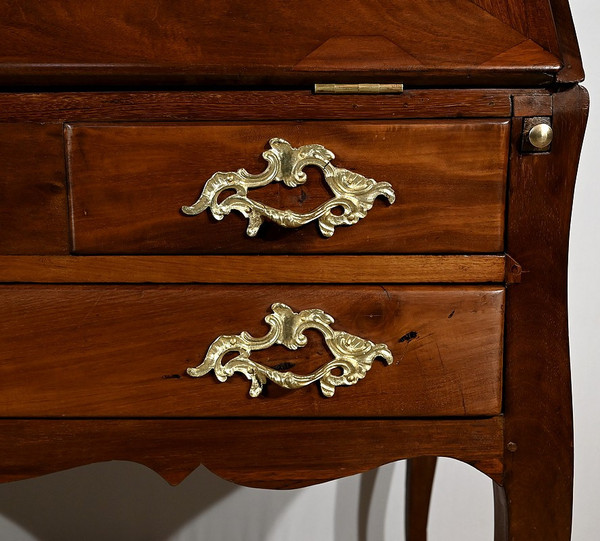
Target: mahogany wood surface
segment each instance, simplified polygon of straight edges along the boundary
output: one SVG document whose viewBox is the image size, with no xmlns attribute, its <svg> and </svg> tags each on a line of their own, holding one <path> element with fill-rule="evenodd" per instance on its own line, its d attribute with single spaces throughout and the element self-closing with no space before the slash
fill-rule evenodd
<svg viewBox="0 0 600 541">
<path fill-rule="evenodd" d="M 197 91 L 73 92 L 0 93 L 0 122 L 149 121 L 224 120 L 323 119 L 394 119 L 407 118 L 506 117 L 511 116 L 511 95 L 532 92 L 515 89 L 406 89 L 403 94 L 387 95 L 338 95 L 316 94 L 309 90 L 213 91 L 201 89 Z M 549 94 L 540 89 L 535 94 Z"/>
<path fill-rule="evenodd" d="M 398 256 L 267 256 L 0 256 L 0 282 L 59 283 L 448 283 L 471 283 L 502 282 L 510 277 L 506 269 L 507 261 L 504 255 Z"/>
<path fill-rule="evenodd" d="M 508 214 L 507 250 L 523 267 L 523 278 L 520 284 L 508 287 L 507 298 L 504 410 L 506 422 L 505 445 L 505 472 L 500 487 L 496 488 L 497 514 L 496 541 L 522 540 L 570 540 L 573 479 L 573 433 L 567 314 L 567 262 L 569 226 L 574 183 L 588 110 L 588 93 L 579 86 L 554 95 L 553 129 L 555 135 L 551 152 L 537 155 L 512 154 Z M 520 138 L 521 122 L 516 121 L 513 128 L 513 143 Z"/>
<path fill-rule="evenodd" d="M 66 193 L 63 138 L 61 125 L 28 124 L 0 124 L 0 254 L 63 254 L 69 252 L 68 227 L 66 217 Z"/>
<path fill-rule="evenodd" d="M 467 462 L 497 481 L 502 473 L 501 448 L 503 417 L 486 419 L 444 420 L 345 420 L 274 419 L 264 420 L 249 419 L 87 420 L 0 420 L 0 455 L 3 459 L 0 481 L 12 481 L 92 463 L 111 460 L 128 460 L 141 463 L 153 469 L 172 484 L 177 484 L 196 468 L 202 464 L 224 479 L 248 486 L 267 488 L 296 488 L 359 473 L 392 461 L 419 455 L 438 454 Z"/>
<path fill-rule="evenodd" d="M 436 121 L 360 122 L 308 122 L 156 124 L 73 124 L 66 127 L 69 180 L 71 197 L 73 250 L 81 254 L 288 253 L 425 253 L 500 252 L 503 246 L 505 190 L 509 124 L 506 120 L 440 120 Z M 378 198 L 367 216 L 354 225 L 337 227 L 332 238 L 323 238 L 314 222 L 293 230 L 266 221 L 255 238 L 246 235 L 247 220 L 236 211 L 217 222 L 208 211 L 192 217 L 183 215 L 179 208 L 195 203 L 206 181 L 217 171 L 236 171 L 243 167 L 251 173 L 261 173 L 267 165 L 261 155 L 272 137 L 284 138 L 294 147 L 318 142 L 336 154 L 332 164 L 393 185 L 397 201 L 392 205 Z M 305 185 L 291 189 L 279 182 L 248 192 L 250 197 L 272 207 L 306 213 L 331 197 L 319 170 L 308 168 L 309 179 Z"/>
<path fill-rule="evenodd" d="M 500 2 L 460 0 L 400 0 L 331 2 L 322 0 L 245 2 L 240 0 L 198 2 L 191 0 L 152 3 L 141 0 L 96 0 L 92 5 L 73 0 L 21 0 L 18 4 L 4 0 L 0 5 L 0 86 L 131 85 L 300 85 L 318 82 L 341 82 L 362 80 L 401 81 L 422 85 L 470 86 L 485 84 L 492 86 L 549 84 L 561 67 L 554 21 L 547 0 L 511 1 L 508 8 L 499 8 Z M 527 17 L 527 24 L 520 23 L 521 17 Z M 560 32 L 570 34 L 569 26 Z"/>
<path fill-rule="evenodd" d="M 257 488 L 294 488 L 358 473 L 398 459 L 408 459 L 406 540 L 424 541 L 436 455 L 469 462 L 494 480 L 496 541 L 569 541 L 574 469 L 566 294 L 568 233 L 575 174 L 587 116 L 588 94 L 575 84 L 584 76 L 568 0 L 365 0 L 245 1 L 45 0 L 0 1 L 0 481 L 12 481 L 105 460 L 131 460 L 147 465 L 175 485 L 202 463 L 222 478 Z M 235 212 L 218 223 L 207 212 L 195 217 L 182 216 L 180 207 L 195 202 L 205 181 L 216 171 L 264 170 L 261 155 L 271 137 L 284 137 L 294 146 L 319 142 L 337 155 L 332 164 L 393 184 L 398 200 L 391 206 L 379 198 L 365 219 L 324 239 L 313 224 L 289 231 L 265 222 L 257 238 L 246 237 L 246 220 Z M 388 345 L 395 359 L 389 367 L 377 359 L 364 379 L 326 399 L 315 385 L 291 392 L 269 383 L 257 399 L 248 397 L 250 383 L 239 374 L 220 384 L 212 374 L 191 379 L 185 369 L 199 364 L 216 336 L 246 331 L 259 338 L 269 330 L 264 320 L 274 302 L 285 302 L 296 311 L 317 307 L 334 316 L 333 328 Z M 253 353 L 252 358 L 276 369 L 308 374 L 331 359 L 320 335 L 309 329 L 307 347 L 292 352 L 281 346 Z M 320 176 L 310 167 L 308 184 L 292 191 L 276 186 L 250 193 L 271 206 L 305 212 L 330 197 Z M 405 82 L 402 95 L 315 95 L 313 83 Z M 524 117 L 550 116 L 555 135 L 550 152 L 522 153 Z"/>
<path fill-rule="evenodd" d="M 0 291 L 0 379 L 4 382 L 0 395 L 0 417 L 228 417 L 308 417 L 484 416 L 500 413 L 503 328 L 504 288 L 496 286 L 266 286 L 45 286 L 4 286 Z M 236 335 L 245 330 L 255 337 L 263 337 L 270 328 L 263 321 L 274 302 L 285 303 L 295 311 L 318 308 L 335 318 L 334 328 L 389 347 L 395 360 L 390 366 L 376 359 L 366 377 L 355 385 L 337 388 L 333 398 L 324 398 L 315 384 L 291 392 L 270 383 L 256 399 L 248 396 L 250 382 L 240 374 L 218 384 L 213 373 L 194 379 L 184 372 L 200 364 L 210 344 L 220 335 Z M 259 363 L 305 375 L 328 363 L 332 358 L 317 330 L 307 330 L 308 345 L 294 352 L 278 345 L 250 356 Z"/>
<path fill-rule="evenodd" d="M 527 92 L 529 93 L 513 94 L 513 113 L 515 117 L 525 117 L 548 116 L 552 116 L 552 94 L 545 92 Z"/>
<path fill-rule="evenodd" d="M 551 6 L 549 0 L 470 0 L 518 32 L 534 41 L 546 50 L 557 56 L 561 55 L 556 33 Z"/>
<path fill-rule="evenodd" d="M 405 533 L 406 541 L 427 541 L 427 528 L 428 518 L 431 496 L 437 460 L 436 456 L 423 456 L 407 460 L 406 483 L 405 526 Z"/>
<path fill-rule="evenodd" d="M 549 0 L 551 5 L 556 23 L 556 29 L 563 66 L 557 75 L 557 82 L 565 84 L 577 82 L 582 82 L 584 78 L 584 73 L 580 51 L 568 0 Z"/>
</svg>

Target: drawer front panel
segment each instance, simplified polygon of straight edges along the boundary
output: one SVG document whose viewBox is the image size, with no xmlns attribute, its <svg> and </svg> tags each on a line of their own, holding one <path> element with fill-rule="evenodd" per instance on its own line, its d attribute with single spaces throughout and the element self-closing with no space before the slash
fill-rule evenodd
<svg viewBox="0 0 600 541">
<path fill-rule="evenodd" d="M 289 417 L 324 416 L 336 417 L 461 416 L 492 415 L 500 413 L 504 288 L 488 286 L 247 286 L 14 286 L 1 288 L 0 317 L 2 336 L 0 343 L 0 416 L 37 417 L 55 416 L 90 417 L 218 417 L 226 416 Z M 213 341 L 220 335 L 237 335 L 244 331 L 257 338 L 267 335 L 270 327 L 264 321 L 274 302 L 284 303 L 296 312 L 317 308 L 334 317 L 329 327 L 389 348 L 390 364 L 376 357 L 369 371 L 355 385 L 335 387 L 333 397 L 325 397 L 317 382 L 291 391 L 269 381 L 257 398 L 249 396 L 250 382 L 238 372 L 220 383 L 212 370 L 201 377 L 190 377 L 185 369 L 200 365 Z M 252 360 L 276 371 L 307 375 L 328 363 L 333 358 L 321 333 L 311 328 L 304 333 L 309 342 L 295 351 L 281 345 L 251 352 Z M 226 354 L 225 363 L 236 355 Z M 345 347 L 353 348 L 352 338 Z"/>
<path fill-rule="evenodd" d="M 81 254 L 284 253 L 440 253 L 497 252 L 502 251 L 509 122 L 504 120 L 444 120 L 436 121 L 358 122 L 299 122 L 159 124 L 70 124 L 66 130 L 74 251 Z M 262 156 L 272 138 L 284 138 L 293 147 L 320 144 L 335 155 L 330 164 L 390 186 L 396 200 L 388 193 L 374 196 L 356 224 L 336 226 L 329 238 L 324 237 L 315 220 L 304 225 L 291 219 L 290 229 L 266 219 L 252 237 L 247 235 L 248 219 L 235 210 L 218 221 L 213 216 L 214 205 L 193 216 L 186 216 L 180 208 L 192 205 L 214 173 L 244 170 L 257 175 L 268 167 Z M 262 187 L 248 190 L 247 197 L 265 207 L 299 215 L 310 213 L 334 198 L 318 167 L 307 166 L 307 182 L 293 188 L 276 181 Z M 282 169 L 289 169 L 292 158 L 283 158 Z M 234 191 L 226 190 L 217 200 L 221 202 Z M 329 218 L 336 221 L 337 208 Z"/>
<path fill-rule="evenodd" d="M 62 124 L 15 123 L 0 123 L 0 254 L 66 254 L 70 251 L 67 213 L 67 196 L 65 182 L 65 172 Z"/>
</svg>

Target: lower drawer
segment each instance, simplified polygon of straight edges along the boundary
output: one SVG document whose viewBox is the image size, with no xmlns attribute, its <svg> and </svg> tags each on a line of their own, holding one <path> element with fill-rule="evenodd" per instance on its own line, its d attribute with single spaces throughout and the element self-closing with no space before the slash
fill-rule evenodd
<svg viewBox="0 0 600 541">
<path fill-rule="evenodd" d="M 277 417 L 328 416 L 332 417 L 463 416 L 494 415 L 500 413 L 504 288 L 489 286 L 259 286 L 237 285 L 209 286 L 14 286 L 0 289 L 0 417 L 198 417 L 251 416 Z M 318 380 L 293 390 L 280 387 L 270 376 L 292 372 L 291 380 L 304 382 L 335 358 L 368 358 L 366 348 L 381 348 L 355 384 L 334 386 L 332 397 L 325 396 Z M 220 383 L 212 370 L 201 377 L 190 377 L 186 368 L 199 366 L 207 353 L 222 345 L 220 364 L 231 367 L 240 343 L 246 344 L 248 359 L 235 361 L 246 373 L 264 366 L 264 385 L 257 397 L 250 397 L 250 382 L 238 371 Z M 332 322 L 319 312 L 299 312 L 318 308 L 336 321 Z M 342 376 L 341 368 L 332 369 L 333 381 Z M 209 348 L 219 335 L 232 336 Z M 295 343 L 298 349 L 291 349 L 279 343 Z"/>
</svg>

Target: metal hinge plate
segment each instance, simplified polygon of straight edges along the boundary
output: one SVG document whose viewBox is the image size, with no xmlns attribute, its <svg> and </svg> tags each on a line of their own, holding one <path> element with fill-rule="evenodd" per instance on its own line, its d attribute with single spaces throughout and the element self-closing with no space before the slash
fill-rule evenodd
<svg viewBox="0 0 600 541">
<path fill-rule="evenodd" d="M 396 94 L 403 93 L 404 89 L 404 85 L 401 83 L 389 83 L 385 84 L 371 83 L 343 84 L 334 83 L 332 84 L 320 84 L 318 83 L 314 85 L 314 93 L 342 94 Z"/>
</svg>

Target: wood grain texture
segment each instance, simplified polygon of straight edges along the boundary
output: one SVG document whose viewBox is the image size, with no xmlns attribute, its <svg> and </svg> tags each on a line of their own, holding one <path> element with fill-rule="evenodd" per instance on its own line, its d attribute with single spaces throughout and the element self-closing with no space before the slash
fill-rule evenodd
<svg viewBox="0 0 600 541">
<path fill-rule="evenodd" d="M 90 5 L 73 0 L 23 0 L 17 4 L 6 0 L 0 3 L 0 86 L 33 85 L 40 87 L 72 85 L 127 85 L 141 87 L 153 85 L 304 85 L 316 82 L 371 80 L 381 81 L 398 80 L 429 86 L 437 84 L 467 86 L 486 84 L 492 86 L 544 84 L 552 82 L 561 62 L 548 52 L 546 65 L 534 65 L 526 54 L 487 67 L 484 63 L 525 40 L 523 34 L 468 0 L 349 0 L 344 3 L 318 0 L 284 3 L 273 0 L 251 3 L 238 0 L 197 2 L 193 0 L 149 4 L 142 0 L 97 0 Z M 553 38 L 545 34 L 554 24 L 549 10 L 540 9 L 543 0 L 535 0 L 536 8 L 527 13 L 532 26 L 543 28 L 545 41 Z M 534 43 L 536 49 L 544 53 L 544 48 Z"/>
<path fill-rule="evenodd" d="M 63 254 L 69 252 L 68 220 L 62 128 L 61 124 L 17 124 L 0 124 L 0 254 L 43 254 L 54 253 Z"/>
<path fill-rule="evenodd" d="M 314 94 L 309 90 L 221 91 L 156 91 L 17 93 L 0 93 L 0 121 L 9 122 L 141 121 L 254 120 L 299 119 L 303 120 L 320 119 L 365 119 L 507 117 L 511 116 L 511 94 L 520 90 L 477 89 L 408 89 L 401 95 L 332 95 Z"/>
<path fill-rule="evenodd" d="M 537 43 L 543 48 L 557 56 L 560 54 L 553 15 L 549 0 L 529 0 L 525 1 L 519 0 L 471 0 L 474 4 L 478 5 L 523 35 Z"/>
<path fill-rule="evenodd" d="M 538 93 L 532 92 L 528 92 L 520 94 L 516 93 L 513 96 L 513 115 L 517 117 L 552 116 L 552 95 L 548 92 L 542 92 Z"/>
<path fill-rule="evenodd" d="M 504 212 L 509 123 L 503 120 L 367 122 L 308 122 L 161 124 L 68 124 L 66 132 L 73 229 L 72 234 L 74 252 L 82 254 L 299 253 L 431 253 L 498 252 L 503 250 Z M 364 219 L 349 227 L 338 227 L 332 238 L 323 239 L 314 222 L 293 230 L 266 221 L 255 238 L 246 236 L 247 220 L 236 212 L 217 222 L 208 211 L 193 217 L 182 215 L 180 207 L 195 202 L 206 181 L 217 171 L 235 171 L 242 167 L 255 174 L 263 171 L 266 166 L 261 154 L 272 137 L 284 138 L 295 147 L 318 142 L 336 154 L 333 164 L 394 185 L 397 201 L 391 206 L 380 197 Z M 290 189 L 278 183 L 250 192 L 251 197 L 272 207 L 307 213 L 331 197 L 318 169 L 308 167 L 309 179 L 302 187 Z"/>
<path fill-rule="evenodd" d="M 178 420 L 23 420 L 18 423 L 8 420 L 0 420 L 0 454 L 3 458 L 0 467 L 0 481 L 12 481 L 45 474 L 81 465 L 110 460 L 128 460 L 141 463 L 156 471 L 172 484 L 177 484 L 201 464 L 226 480 L 249 486 L 265 488 L 297 488 L 359 473 L 395 460 L 434 453 L 468 462 L 492 478 L 498 480 L 502 470 L 500 455 L 503 425 L 502 416 L 479 420 L 348 420 L 344 422 L 333 420 L 252 420 L 248 419 Z"/>
<path fill-rule="evenodd" d="M 425 456 L 410 459 L 407 461 L 406 484 L 405 523 L 405 535 L 406 541 L 427 541 L 427 527 L 430 503 L 437 460 L 435 456 Z"/>
<path fill-rule="evenodd" d="M 556 28 L 562 60 L 563 66 L 557 75 L 557 82 L 564 84 L 575 83 L 583 81 L 584 77 L 584 72 L 578 42 L 570 9 L 568 0 L 550 0 L 556 23 Z"/>
<path fill-rule="evenodd" d="M 70 416 L 75 417 L 218 417 L 229 416 L 296 417 L 320 416 L 336 417 L 469 416 L 498 414 L 501 406 L 501 388 L 504 288 L 496 286 L 233 286 L 6 286 L 0 290 L 0 379 L 4 382 L 0 396 L 0 417 Z M 379 343 L 387 343 L 395 359 L 390 367 L 376 359 L 366 377 L 354 386 L 338 388 L 333 398 L 324 398 L 315 384 L 292 392 L 270 384 L 259 398 L 249 398 L 249 381 L 239 374 L 220 384 L 212 373 L 197 379 L 185 375 L 186 368 L 200 364 L 209 346 L 220 335 L 247 332 L 256 337 L 264 336 L 269 328 L 263 321 L 274 302 L 283 302 L 296 311 L 318 307 L 335 318 L 334 328 Z M 332 359 L 318 332 L 308 330 L 309 344 L 295 352 L 280 346 L 253 353 L 252 359 L 270 366 L 291 366 L 297 374 L 309 374 Z"/>
<path fill-rule="evenodd" d="M 554 141 L 551 153 L 535 155 L 512 154 L 508 220 L 507 250 L 523 267 L 522 283 L 508 288 L 506 329 L 505 412 L 506 423 L 505 444 L 506 471 L 502 481 L 503 488 L 496 488 L 497 518 L 496 541 L 522 540 L 570 540 L 573 472 L 573 438 L 567 314 L 567 261 L 569 225 L 575 176 L 587 117 L 588 97 L 584 89 L 576 87 L 554 95 Z M 513 142 L 520 138 L 521 122 L 514 122 Z"/>
<path fill-rule="evenodd" d="M 531 40 L 524 40 L 524 41 L 490 59 L 481 65 L 492 67 L 509 64 L 513 63 L 525 58 L 531 66 L 540 68 L 548 65 L 549 58 L 556 58 Z"/>
<path fill-rule="evenodd" d="M 467 283 L 505 282 L 506 274 L 506 256 L 388 256 L 382 255 L 375 258 L 370 256 L 82 256 L 0 256 L 0 282 L 59 283 L 310 283 Z"/>
</svg>

